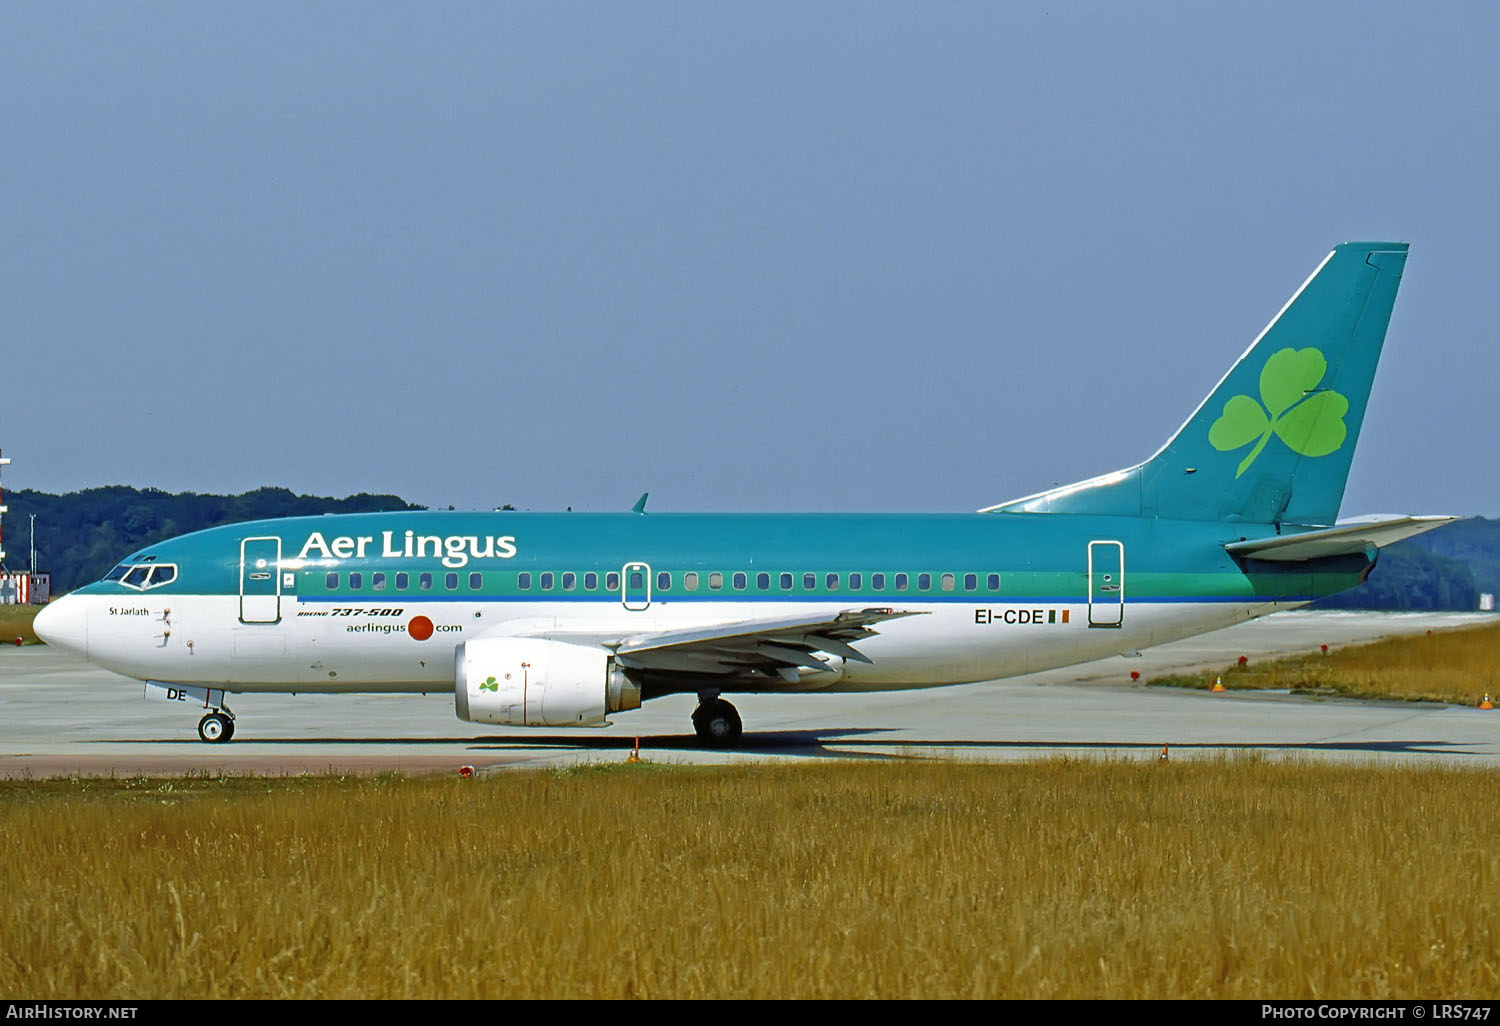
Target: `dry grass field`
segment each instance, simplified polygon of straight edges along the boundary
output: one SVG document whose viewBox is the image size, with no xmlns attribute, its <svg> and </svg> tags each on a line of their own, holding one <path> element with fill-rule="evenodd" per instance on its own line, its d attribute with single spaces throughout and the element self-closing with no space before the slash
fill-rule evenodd
<svg viewBox="0 0 1500 1026">
<path fill-rule="evenodd" d="M 1153 761 L 1059 761 L 988 766 L 869 761 L 812 766 L 668 767 L 645 765 L 455 778 L 97 780 L 0 782 L 0 993 L 33 997 L 306 997 L 1449 997 L 1500 993 L 1500 811 L 1492 772 L 1243 761 Z"/>
<path fill-rule="evenodd" d="M 0 605 L 0 644 L 13 644 L 16 637 L 22 637 L 25 644 L 33 644 L 40 643 L 32 628 L 34 617 L 43 607 L 30 605 Z"/>
<path fill-rule="evenodd" d="M 1149 681 L 1153 685 L 1207 688 L 1220 676 L 1226 689 L 1276 689 L 1364 698 L 1397 699 L 1476 705 L 1487 692 L 1493 701 L 1500 702 L 1500 623 L 1406 636 L 1330 651 L 1327 655 L 1316 653 L 1198 674 L 1163 676 Z"/>
</svg>

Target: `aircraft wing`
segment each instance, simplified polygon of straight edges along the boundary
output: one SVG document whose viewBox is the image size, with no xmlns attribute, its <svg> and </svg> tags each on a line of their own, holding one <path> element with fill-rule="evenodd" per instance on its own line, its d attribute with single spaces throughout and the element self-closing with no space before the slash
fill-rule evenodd
<svg viewBox="0 0 1500 1026">
<path fill-rule="evenodd" d="M 1363 554 L 1369 546 L 1382 547 L 1450 523 L 1461 518 L 1453 516 L 1408 516 L 1359 520 L 1316 531 L 1228 543 L 1223 547 L 1232 555 L 1266 561 L 1300 561 L 1352 554 Z"/>
<path fill-rule="evenodd" d="M 821 612 L 795 617 L 754 619 L 701 627 L 640 634 L 624 638 L 615 649 L 618 663 L 628 668 L 738 676 L 776 676 L 789 683 L 798 683 L 804 675 L 830 671 L 829 657 L 871 663 L 870 659 L 853 647 L 853 643 L 878 633 L 873 626 L 884 621 L 915 615 L 920 612 L 882 607 Z"/>
</svg>

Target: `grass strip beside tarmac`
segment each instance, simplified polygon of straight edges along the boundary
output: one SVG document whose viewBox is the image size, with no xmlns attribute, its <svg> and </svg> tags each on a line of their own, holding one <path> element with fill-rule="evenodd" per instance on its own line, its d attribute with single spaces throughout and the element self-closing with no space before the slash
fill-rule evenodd
<svg viewBox="0 0 1500 1026">
<path fill-rule="evenodd" d="M 1394 699 L 1476 706 L 1487 693 L 1493 700 L 1500 699 L 1500 623 L 1458 629 L 1431 631 L 1424 635 L 1405 635 L 1349 647 L 1238 665 L 1197 673 L 1165 675 L 1148 680 L 1150 685 L 1207 689 L 1220 679 L 1225 689 L 1266 689 L 1369 699 Z"/>
<path fill-rule="evenodd" d="M 1428 767 L 1396 768 L 1245 758 L 1164 762 L 1061 760 L 995 765 L 865 762 L 805 766 L 665 767 L 653 764 L 497 773 L 468 781 L 445 777 L 7 781 L 0 786 L 0 992 L 38 998 L 995 997 L 1409 997 L 1500 992 L 1500 811 L 1493 772 Z"/>
</svg>

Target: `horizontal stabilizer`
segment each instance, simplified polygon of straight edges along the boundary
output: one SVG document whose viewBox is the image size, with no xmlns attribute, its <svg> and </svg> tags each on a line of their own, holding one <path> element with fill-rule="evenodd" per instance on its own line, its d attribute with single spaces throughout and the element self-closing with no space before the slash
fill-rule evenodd
<svg viewBox="0 0 1500 1026">
<path fill-rule="evenodd" d="M 1373 519 L 1347 523 L 1327 529 L 1228 543 L 1224 547 L 1232 556 L 1269 561 L 1303 561 L 1343 555 L 1362 554 L 1371 546 L 1379 548 L 1453 522 L 1460 517 L 1436 515 Z"/>
</svg>

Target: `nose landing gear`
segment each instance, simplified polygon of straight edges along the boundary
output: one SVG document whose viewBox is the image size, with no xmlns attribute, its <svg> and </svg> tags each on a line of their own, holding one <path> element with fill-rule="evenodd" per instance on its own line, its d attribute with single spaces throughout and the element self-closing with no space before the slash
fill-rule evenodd
<svg viewBox="0 0 1500 1026">
<path fill-rule="evenodd" d="M 198 732 L 201 740 L 208 743 L 226 743 L 233 737 L 235 728 L 235 717 L 225 703 L 226 691 L 221 688 L 211 688 L 187 684 L 169 683 L 147 680 L 144 685 L 146 697 L 208 710 L 198 723 Z"/>
<path fill-rule="evenodd" d="M 210 743 L 221 743 L 228 742 L 234 735 L 234 719 L 232 714 L 226 709 L 212 711 L 202 717 L 198 726 L 198 732 L 201 740 Z"/>
</svg>

